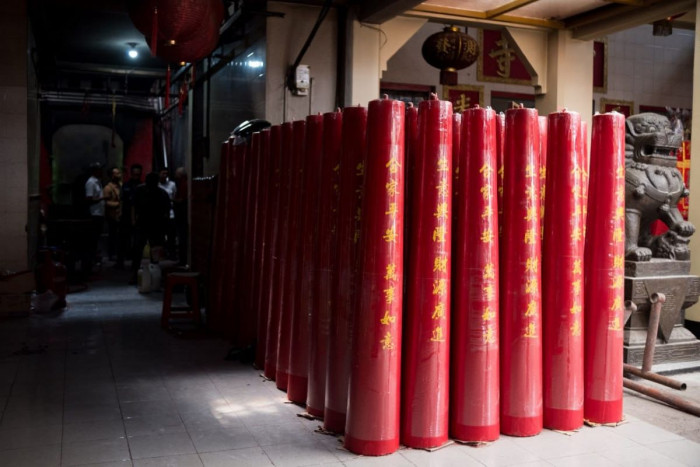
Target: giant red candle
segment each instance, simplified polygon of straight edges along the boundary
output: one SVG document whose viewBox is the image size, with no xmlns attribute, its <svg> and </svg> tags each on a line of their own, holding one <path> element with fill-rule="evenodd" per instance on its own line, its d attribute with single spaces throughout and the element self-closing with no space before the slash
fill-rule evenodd
<svg viewBox="0 0 700 467">
<path fill-rule="evenodd" d="M 439 101 L 433 93 L 430 100 L 422 101 L 419 108 L 419 133 L 418 142 L 420 146 L 412 173 L 413 181 L 410 254 L 406 292 L 405 338 L 402 395 L 402 414 L 401 435 L 402 443 L 410 447 L 422 448 L 439 446 L 447 440 L 449 388 L 449 341 L 452 185 L 452 104 L 447 101 Z"/>
<path fill-rule="evenodd" d="M 590 173 L 588 199 L 587 229 L 585 245 L 584 328 L 585 365 L 584 370 L 584 418 L 595 423 L 614 423 L 621 420 L 623 399 L 622 367 L 623 363 L 624 265 L 624 250 L 625 168 L 624 164 L 625 130 L 624 115 L 616 112 L 593 116 L 590 161 Z"/>
<path fill-rule="evenodd" d="M 455 229 L 455 256 L 452 323 L 452 340 L 450 433 L 453 438 L 463 441 L 493 441 L 499 437 L 499 271 L 497 196 L 497 153 L 496 124 L 498 117 L 493 110 L 477 107 L 466 110 L 462 115 L 462 146 L 460 159 L 465 162 L 460 171 L 460 185 L 456 210 L 459 220 Z"/>
<path fill-rule="evenodd" d="M 293 127 L 291 122 L 285 122 L 281 127 L 280 158 L 280 171 L 278 192 L 275 211 L 276 215 L 271 270 L 271 281 L 274 286 L 270 291 L 270 300 L 269 305 L 264 376 L 274 381 L 276 375 L 281 307 L 280 305 L 284 281 L 286 249 L 288 228 L 288 223 L 286 219 L 289 208 L 289 191 L 291 182 L 293 138 Z"/>
<path fill-rule="evenodd" d="M 267 164 L 269 173 L 266 187 L 267 195 L 265 222 L 263 238 L 262 263 L 259 292 L 259 323 L 256 347 L 256 354 L 255 367 L 264 370 L 267 335 L 267 326 L 269 315 L 270 297 L 273 289 L 272 270 L 274 244 L 276 228 L 277 210 L 279 199 L 281 140 L 281 126 L 275 125 L 270 128 L 269 137 L 268 160 Z"/>
<path fill-rule="evenodd" d="M 331 311 L 336 307 L 332 300 L 332 284 L 335 264 L 337 203 L 337 174 L 339 170 L 341 141 L 342 117 L 341 112 L 330 112 L 323 115 L 323 155 L 319 165 L 320 170 L 318 198 L 322 200 L 315 223 L 318 229 L 318 240 L 314 246 L 319 250 L 315 267 L 315 283 L 314 304 L 311 315 L 311 333 L 309 359 L 307 410 L 309 414 L 322 418 L 324 416 L 326 376 L 328 361 L 328 344 Z"/>
<path fill-rule="evenodd" d="M 505 114 L 501 112 L 502 113 L 497 114 L 496 123 L 496 140 L 497 162 L 498 169 L 497 170 L 498 215 L 499 235 L 499 239 L 502 234 L 503 222 L 503 199 L 504 167 L 505 119 Z"/>
<path fill-rule="evenodd" d="M 570 431 L 583 425 L 583 254 L 582 173 L 579 138 L 580 114 L 573 112 L 563 111 L 550 114 L 548 118 L 548 132 L 547 190 L 544 225 L 542 273 L 543 295 L 542 307 L 543 325 L 543 384 L 544 426 L 551 429 Z"/>
<path fill-rule="evenodd" d="M 336 260 L 337 273 L 334 278 L 332 300 L 334 304 L 330 319 L 329 342 L 326 378 L 326 389 L 324 413 L 324 428 L 329 431 L 343 433 L 345 429 L 348 387 L 350 372 L 353 316 L 358 300 L 358 259 L 361 218 L 361 210 L 366 150 L 366 137 L 367 109 L 363 107 L 348 107 L 343 110 L 343 120 L 339 188 Z"/>
<path fill-rule="evenodd" d="M 350 451 L 364 455 L 383 455 L 398 450 L 399 440 L 402 306 L 403 261 L 404 131 L 404 102 L 385 98 L 370 102 L 368 112 L 366 181 L 362 212 L 362 255 L 360 301 L 354 323 L 352 364 L 346 425 L 345 445 Z"/>
<path fill-rule="evenodd" d="M 542 229 L 544 226 L 543 222 L 545 210 L 546 188 L 547 159 L 548 135 L 548 117 L 544 116 L 538 116 L 539 132 L 539 168 L 540 190 L 540 217 L 541 225 Z M 544 234 L 540 237 L 544 240 Z"/>
<path fill-rule="evenodd" d="M 303 184 L 303 173 L 306 154 L 305 149 L 306 127 L 305 121 L 301 120 L 293 122 L 293 140 L 292 165 L 289 198 L 289 207 L 284 219 L 284 227 L 281 231 L 287 238 L 285 257 L 285 269 L 282 294 L 279 304 L 280 308 L 280 320 L 279 329 L 276 380 L 277 388 L 286 391 L 288 383 L 289 359 L 292 338 L 292 324 L 296 306 L 296 296 L 298 292 L 298 274 L 300 233 L 298 229 L 293 227 L 300 225 L 302 192 L 305 188 Z"/>
<path fill-rule="evenodd" d="M 309 332 L 310 323 L 309 318 L 313 308 L 315 287 L 314 271 L 316 258 L 315 244 L 317 236 L 316 218 L 318 214 L 320 165 L 322 156 L 323 121 L 321 115 L 314 115 L 306 118 L 305 159 L 302 183 L 304 187 L 303 193 L 300 229 L 301 233 L 299 248 L 300 257 L 296 284 L 298 289 L 295 297 L 296 303 L 292 320 L 292 335 L 289 359 L 289 378 L 287 390 L 288 399 L 302 405 L 306 404 L 309 366 L 309 341 L 311 336 Z"/>
<path fill-rule="evenodd" d="M 540 263 L 541 259 L 539 177 L 539 135 L 537 110 L 520 107 L 506 111 L 505 136 L 504 140 L 503 231 L 500 263 L 501 309 L 500 317 L 501 393 L 501 433 L 514 436 L 533 436 L 542 430 L 542 348 Z"/>
</svg>

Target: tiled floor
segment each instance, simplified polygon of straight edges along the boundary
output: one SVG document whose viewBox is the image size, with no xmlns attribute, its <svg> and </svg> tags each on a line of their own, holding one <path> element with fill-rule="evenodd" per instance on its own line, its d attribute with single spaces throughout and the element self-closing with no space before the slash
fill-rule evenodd
<svg viewBox="0 0 700 467">
<path fill-rule="evenodd" d="M 341 449 L 338 439 L 313 432 L 319 424 L 296 416 L 302 409 L 285 402 L 285 396 L 250 367 L 222 360 L 228 349 L 226 343 L 215 339 L 182 339 L 159 330 L 160 294 L 141 296 L 133 289 L 103 281 L 87 292 L 69 296 L 70 309 L 59 315 L 0 322 L 0 465 L 13 467 L 75 465 L 126 466 L 288 466 L 311 465 L 461 466 L 540 465 L 569 466 L 663 466 L 700 465 L 700 444 L 628 415 L 628 423 L 618 427 L 584 428 L 571 436 L 547 430 L 537 437 L 523 439 L 506 437 L 486 447 L 475 448 L 454 444 L 435 452 L 403 449 L 393 455 L 379 458 L 359 457 Z"/>
</svg>

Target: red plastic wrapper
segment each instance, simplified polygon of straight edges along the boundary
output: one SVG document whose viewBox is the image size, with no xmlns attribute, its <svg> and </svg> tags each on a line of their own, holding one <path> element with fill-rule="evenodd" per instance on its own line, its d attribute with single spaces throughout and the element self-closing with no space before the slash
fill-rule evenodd
<svg viewBox="0 0 700 467">
<path fill-rule="evenodd" d="M 287 217 L 289 210 L 290 188 L 291 184 L 293 137 L 293 127 L 291 122 L 285 122 L 281 127 L 280 158 L 280 171 L 278 192 L 275 212 L 276 214 L 271 271 L 271 279 L 274 287 L 270 289 L 270 299 L 266 347 L 264 377 L 274 380 L 276 376 L 279 341 L 279 334 L 281 315 L 281 305 L 285 273 L 285 262 L 289 227 Z"/>
<path fill-rule="evenodd" d="M 279 200 L 280 143 L 281 128 L 278 124 L 270 128 L 264 140 L 265 167 L 264 192 L 264 222 L 262 228 L 260 258 L 260 271 L 258 291 L 258 326 L 257 333 L 255 367 L 264 371 L 267 333 L 267 325 L 269 314 L 269 301 L 272 288 L 271 271 L 273 244 L 276 225 L 276 211 Z"/>
<path fill-rule="evenodd" d="M 503 235 L 501 240 L 500 277 L 500 317 L 501 433 L 513 436 L 533 436 L 542 430 L 543 419 L 542 396 L 542 334 L 541 311 L 541 263 L 539 175 L 539 136 L 537 109 L 516 108 L 506 111 L 504 158 Z"/>
<path fill-rule="evenodd" d="M 289 198 L 289 206 L 285 217 L 286 225 L 281 231 L 287 238 L 286 250 L 284 256 L 285 266 L 283 289 L 280 304 L 280 321 L 278 343 L 276 382 L 278 389 L 286 391 L 288 383 L 289 364 L 292 339 L 292 324 L 297 302 L 296 298 L 299 284 L 300 240 L 301 234 L 296 226 L 301 225 L 301 217 L 302 209 L 301 204 L 304 188 L 303 184 L 306 152 L 305 146 L 306 132 L 306 121 L 294 121 L 293 126 L 293 141 L 292 164 Z M 308 116 L 309 120 L 315 116 Z"/>
<path fill-rule="evenodd" d="M 590 162 L 590 180 L 585 248 L 584 321 L 584 419 L 596 423 L 614 423 L 622 420 L 623 390 L 623 332 L 624 302 L 625 178 L 624 152 L 625 146 L 625 119 L 623 114 L 613 112 L 593 116 Z"/>
<path fill-rule="evenodd" d="M 310 318 L 314 304 L 315 282 L 314 271 L 317 254 L 314 247 L 318 239 L 316 220 L 318 214 L 320 170 L 322 160 L 323 120 L 320 115 L 306 117 L 305 151 L 302 184 L 304 188 L 302 192 L 300 216 L 300 241 L 297 248 L 299 252 L 297 272 L 291 286 L 296 288 L 291 326 L 291 333 L 287 393 L 289 400 L 301 404 L 306 404 L 309 366 Z"/>
<path fill-rule="evenodd" d="M 499 270 L 497 195 L 498 191 L 496 122 L 498 117 L 493 110 L 476 107 L 466 110 L 462 115 L 462 142 L 460 159 L 466 163 L 461 168 L 459 194 L 456 210 L 460 221 L 456 226 L 455 237 L 463 240 L 456 242 L 455 256 L 452 321 L 452 343 L 450 433 L 453 438 L 463 441 L 493 441 L 499 437 Z"/>
<path fill-rule="evenodd" d="M 542 305 L 543 327 L 543 383 L 544 427 L 571 432 L 583 425 L 583 251 L 584 242 L 582 184 L 583 178 L 582 155 L 580 151 L 580 115 L 574 112 L 562 111 L 548 115 L 549 141 L 549 159 L 547 163 L 547 194 L 545 211 L 542 268 L 543 300 Z"/>
<path fill-rule="evenodd" d="M 314 305 L 311 315 L 311 332 L 308 379 L 307 412 L 321 419 L 324 415 L 326 384 L 326 374 L 328 362 L 328 345 L 331 313 L 335 308 L 332 295 L 333 278 L 336 273 L 335 259 L 337 240 L 337 203 L 341 148 L 342 114 L 338 112 L 331 112 L 323 115 L 323 156 L 319 165 L 321 173 L 318 199 L 322 200 L 315 223 L 318 229 L 318 240 L 314 246 L 319 250 L 315 270 L 315 282 Z"/>
<path fill-rule="evenodd" d="M 404 162 L 404 103 L 386 98 L 369 103 L 367 130 L 367 157 L 365 195 L 362 211 L 362 255 L 360 301 L 354 323 L 352 360 L 345 440 L 345 447 L 353 452 L 364 455 L 382 455 L 395 452 L 399 446 L 400 390 L 403 268 Z"/>
<path fill-rule="evenodd" d="M 411 235 L 406 290 L 405 334 L 403 356 L 402 414 L 401 435 L 402 443 L 410 447 L 423 448 L 441 446 L 447 439 L 448 429 L 449 375 L 449 341 L 452 187 L 452 104 L 447 101 L 441 101 L 433 94 L 430 100 L 421 102 L 419 110 L 419 144 L 421 148 L 416 157 L 412 185 L 413 189 L 411 205 L 413 209 L 412 224 L 408 230 Z"/>
<path fill-rule="evenodd" d="M 329 344 L 326 377 L 326 389 L 324 413 L 324 428 L 329 431 L 343 433 L 345 429 L 351 358 L 353 317 L 358 299 L 359 282 L 358 265 L 362 199 L 366 153 L 366 141 L 367 109 L 363 107 L 348 107 L 343 110 L 342 147 L 341 154 L 336 256 L 337 274 L 334 279 L 332 300 L 334 304 L 330 319 Z"/>
</svg>

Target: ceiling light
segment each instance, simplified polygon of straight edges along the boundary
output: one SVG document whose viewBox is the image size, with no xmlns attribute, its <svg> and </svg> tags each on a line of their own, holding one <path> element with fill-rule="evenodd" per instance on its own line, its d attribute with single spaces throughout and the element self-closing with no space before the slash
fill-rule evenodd
<svg viewBox="0 0 700 467">
<path fill-rule="evenodd" d="M 264 63 L 261 61 L 255 60 L 251 60 L 245 63 L 251 68 L 258 68 L 263 67 Z"/>
<path fill-rule="evenodd" d="M 169 42 L 169 45 L 175 45 L 176 43 L 177 42 L 173 39 L 172 38 Z"/>
<path fill-rule="evenodd" d="M 138 52 L 136 49 L 136 43 L 131 42 L 127 44 L 129 45 L 128 56 L 133 59 L 134 59 L 138 57 Z"/>
</svg>

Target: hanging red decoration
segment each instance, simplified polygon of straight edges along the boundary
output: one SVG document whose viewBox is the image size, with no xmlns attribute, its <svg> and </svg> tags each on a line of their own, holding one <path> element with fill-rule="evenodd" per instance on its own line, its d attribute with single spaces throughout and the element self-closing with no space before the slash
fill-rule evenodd
<svg viewBox="0 0 700 467">
<path fill-rule="evenodd" d="M 479 46 L 476 40 L 467 34 L 466 29 L 463 33 L 458 26 L 448 26 L 441 32 L 434 34 L 427 38 L 422 47 L 422 57 L 432 66 L 440 69 L 440 84 L 447 85 L 456 85 L 458 77 L 457 71 L 468 67 L 474 63 L 477 59 L 479 54 Z"/>
</svg>

